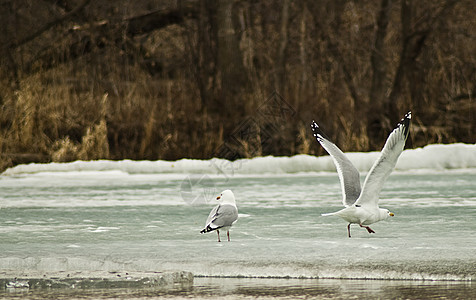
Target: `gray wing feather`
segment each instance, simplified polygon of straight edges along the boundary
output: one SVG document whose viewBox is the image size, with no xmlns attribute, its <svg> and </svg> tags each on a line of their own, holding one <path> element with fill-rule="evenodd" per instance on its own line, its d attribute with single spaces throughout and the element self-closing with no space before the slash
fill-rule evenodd
<svg viewBox="0 0 476 300">
<path fill-rule="evenodd" d="M 219 210 L 220 205 L 218 205 L 214 207 L 211 211 L 207 219 L 205 226 L 206 228 L 211 223 L 216 216 L 217 212 L 218 208 Z"/>
<path fill-rule="evenodd" d="M 343 196 L 343 205 L 347 207 L 352 205 L 359 197 L 361 192 L 360 177 L 359 172 L 352 163 L 340 149 L 332 142 L 328 138 L 314 120 L 311 124 L 311 128 L 317 140 L 321 145 L 329 154 L 333 160 L 339 177 Z"/>
<path fill-rule="evenodd" d="M 361 196 L 356 203 L 356 205 L 367 205 L 378 206 L 379 195 L 384 183 L 394 169 L 398 159 L 404 148 L 406 140 L 408 136 L 411 117 L 411 111 L 405 115 L 405 116 L 398 124 L 396 128 L 391 132 L 383 148 L 379 157 L 370 170 L 364 182 Z"/>
<path fill-rule="evenodd" d="M 218 227 L 231 226 L 238 218 L 238 211 L 236 207 L 232 205 L 225 204 L 223 205 L 219 205 L 214 208 L 211 212 L 209 216 L 205 227 L 210 226 L 214 228 Z"/>
</svg>

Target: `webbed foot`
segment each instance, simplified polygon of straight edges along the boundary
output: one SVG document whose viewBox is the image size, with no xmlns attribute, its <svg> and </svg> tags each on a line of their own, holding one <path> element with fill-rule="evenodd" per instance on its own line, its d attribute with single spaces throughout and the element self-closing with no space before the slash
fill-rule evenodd
<svg viewBox="0 0 476 300">
<path fill-rule="evenodd" d="M 368 233 L 375 233 L 374 229 L 373 231 L 369 226 L 364 226 L 361 224 L 360 223 L 360 227 L 362 227 L 366 229 L 367 229 Z"/>
</svg>

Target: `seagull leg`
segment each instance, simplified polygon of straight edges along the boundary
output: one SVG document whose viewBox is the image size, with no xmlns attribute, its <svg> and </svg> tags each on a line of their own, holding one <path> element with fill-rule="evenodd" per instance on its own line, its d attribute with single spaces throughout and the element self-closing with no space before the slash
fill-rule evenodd
<svg viewBox="0 0 476 300">
<path fill-rule="evenodd" d="M 219 234 L 219 230 L 217 230 L 218 240 L 218 242 L 221 242 Z"/>
<path fill-rule="evenodd" d="M 359 227 L 366 228 L 369 234 L 370 233 L 375 233 L 374 229 L 373 231 L 369 226 L 363 226 L 362 224 L 358 224 L 361 226 Z"/>
<path fill-rule="evenodd" d="M 348 231 L 348 237 L 351 238 L 350 228 L 351 224 L 350 222 L 347 227 Z"/>
<path fill-rule="evenodd" d="M 227 233 L 228 241 L 230 241 L 230 237 L 229 232 L 228 230 Z"/>
</svg>

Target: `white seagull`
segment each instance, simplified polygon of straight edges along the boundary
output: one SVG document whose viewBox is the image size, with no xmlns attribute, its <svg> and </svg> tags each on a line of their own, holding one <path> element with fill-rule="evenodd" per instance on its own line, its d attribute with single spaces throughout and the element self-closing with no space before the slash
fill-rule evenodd
<svg viewBox="0 0 476 300">
<path fill-rule="evenodd" d="M 230 241 L 229 228 L 236 222 L 238 218 L 238 211 L 237 207 L 235 203 L 235 198 L 233 192 L 230 190 L 225 190 L 215 199 L 219 201 L 219 205 L 213 208 L 209 215 L 204 229 L 199 232 L 204 233 L 210 232 L 216 230 L 218 237 L 218 242 L 221 242 L 219 232 L 219 230 L 226 230 L 227 232 L 228 241 Z"/>
<path fill-rule="evenodd" d="M 370 233 L 375 233 L 368 225 L 384 220 L 395 215 L 386 209 L 379 208 L 378 204 L 380 192 L 384 183 L 396 165 L 398 158 L 402 152 L 409 133 L 409 129 L 411 117 L 411 113 L 409 111 L 390 134 L 378 158 L 373 165 L 366 177 L 362 189 L 360 185 L 359 172 L 351 162 L 345 155 L 323 132 L 316 122 L 312 122 L 311 127 L 315 137 L 322 146 L 331 156 L 336 167 L 340 181 L 343 195 L 343 204 L 345 208 L 333 213 L 322 214 L 323 216 L 336 215 L 350 223 L 347 226 L 349 239 L 351 237 L 350 230 L 350 224 L 358 224 Z"/>
</svg>

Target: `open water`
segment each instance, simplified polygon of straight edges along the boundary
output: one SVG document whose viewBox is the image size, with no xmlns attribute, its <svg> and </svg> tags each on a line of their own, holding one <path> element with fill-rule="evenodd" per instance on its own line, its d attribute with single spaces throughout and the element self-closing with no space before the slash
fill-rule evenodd
<svg viewBox="0 0 476 300">
<path fill-rule="evenodd" d="M 285 158 L 270 157 L 238 161 L 233 163 L 221 160 L 164 162 L 103 161 L 21 166 L 6 171 L 0 177 L 0 273 L 21 275 L 29 272 L 148 271 L 182 270 L 191 272 L 196 276 L 192 288 L 166 290 L 49 291 L 13 293 L 0 289 L 0 297 L 61 298 L 128 298 L 181 297 L 222 298 L 270 297 L 289 298 L 303 297 L 338 298 L 360 297 L 375 298 L 422 298 L 441 297 L 466 299 L 476 296 L 476 145 L 455 144 L 405 151 L 382 191 L 380 205 L 395 213 L 395 217 L 372 225 L 376 233 L 372 234 L 357 226 L 352 227 L 353 238 L 347 238 L 346 222 L 337 217 L 321 217 L 321 213 L 333 212 L 341 208 L 341 195 L 339 181 L 329 159 L 304 156 Z M 213 198 L 224 189 L 231 189 L 235 194 L 240 216 L 231 233 L 231 242 L 217 242 L 215 233 L 199 235 L 210 210 L 216 203 Z M 376 155 L 372 153 L 354 153 L 349 156 L 362 171 L 362 182 Z"/>
</svg>

